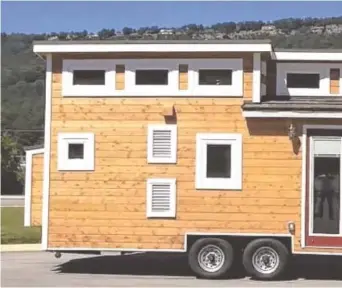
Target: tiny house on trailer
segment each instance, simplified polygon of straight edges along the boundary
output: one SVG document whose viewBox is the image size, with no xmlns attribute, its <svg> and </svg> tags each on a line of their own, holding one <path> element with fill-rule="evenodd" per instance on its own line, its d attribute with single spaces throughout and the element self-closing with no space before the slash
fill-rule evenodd
<svg viewBox="0 0 342 288">
<path fill-rule="evenodd" d="M 284 270 L 292 254 L 313 254 L 342 255 L 342 199 L 340 195 L 342 139 L 342 50 L 278 50 L 273 48 L 270 41 L 127 41 L 39 41 L 34 43 L 34 53 L 46 60 L 46 95 L 44 155 L 43 170 L 33 159 L 27 177 L 32 184 L 38 179 L 42 180 L 42 250 L 58 252 L 98 251 L 170 251 L 187 253 L 190 266 L 196 275 L 209 278 L 217 278 L 229 272 L 235 260 L 241 258 L 247 271 L 260 279 L 271 279 L 279 276 Z"/>
</svg>

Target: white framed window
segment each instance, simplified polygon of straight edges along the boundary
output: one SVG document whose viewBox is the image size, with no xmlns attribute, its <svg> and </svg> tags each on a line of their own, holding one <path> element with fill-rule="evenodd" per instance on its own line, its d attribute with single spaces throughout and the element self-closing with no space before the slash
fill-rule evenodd
<svg viewBox="0 0 342 288">
<path fill-rule="evenodd" d="M 242 135 L 234 133 L 199 133 L 196 137 L 196 189 L 201 189 L 238 190 L 242 189 Z"/>
<path fill-rule="evenodd" d="M 243 59 L 194 59 L 192 60 L 188 60 L 189 64 L 189 88 L 194 96 L 234 96 L 239 97 L 243 96 Z"/>
<path fill-rule="evenodd" d="M 148 127 L 147 156 L 148 163 L 177 163 L 177 125 L 169 125 L 149 125 Z"/>
<path fill-rule="evenodd" d="M 178 77 L 179 79 L 178 61 L 173 59 L 137 59 L 135 60 L 127 60 L 124 62 L 125 68 L 125 89 L 124 93 L 129 95 L 144 96 L 154 96 L 173 95 L 177 96 L 180 92 L 178 89 Z"/>
<path fill-rule="evenodd" d="M 176 179 L 147 179 L 147 199 L 146 203 L 147 205 L 146 210 L 147 218 L 161 218 L 165 217 L 170 218 L 174 218 L 176 215 Z"/>
<path fill-rule="evenodd" d="M 327 63 L 277 63 L 277 95 L 282 96 L 328 96 L 332 95 L 330 92 L 330 69 L 335 68 L 342 69 L 342 65 L 338 65 Z M 341 84 L 341 77 L 340 82 Z"/>
<path fill-rule="evenodd" d="M 106 59 L 86 59 L 78 60 L 64 59 L 63 61 L 62 82 L 62 96 L 106 96 L 113 95 L 115 91 L 115 61 Z"/>
<path fill-rule="evenodd" d="M 94 157 L 95 155 L 94 150 L 95 146 L 94 141 L 94 133 L 58 133 L 58 170 L 63 171 L 90 171 L 94 170 Z"/>
</svg>

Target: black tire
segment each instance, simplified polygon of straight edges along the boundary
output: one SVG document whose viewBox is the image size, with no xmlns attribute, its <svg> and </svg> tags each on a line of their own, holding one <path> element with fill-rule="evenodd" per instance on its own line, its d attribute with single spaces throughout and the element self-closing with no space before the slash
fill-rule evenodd
<svg viewBox="0 0 342 288">
<path fill-rule="evenodd" d="M 243 264 L 248 274 L 252 276 L 257 279 L 264 280 L 271 280 L 279 278 L 285 271 L 286 268 L 289 261 L 289 252 L 285 245 L 279 241 L 275 239 L 257 239 L 250 242 L 246 247 L 243 253 Z M 276 257 L 278 258 L 276 262 L 275 269 L 272 271 L 259 271 L 263 269 L 257 269 L 253 263 L 253 258 L 260 248 L 268 248 L 271 253 L 276 253 Z M 267 260 L 268 258 L 264 258 Z"/>
<path fill-rule="evenodd" d="M 227 241 L 222 239 L 216 238 L 203 238 L 197 240 L 191 247 L 189 251 L 188 256 L 189 265 L 193 272 L 200 278 L 213 279 L 221 278 L 229 271 L 232 266 L 234 257 L 233 252 L 233 248 L 231 244 Z M 200 264 L 198 259 L 202 249 L 207 247 L 210 245 L 217 247 L 222 251 L 224 256 L 224 260 L 222 266 L 216 271 L 207 271 L 202 268 Z"/>
</svg>

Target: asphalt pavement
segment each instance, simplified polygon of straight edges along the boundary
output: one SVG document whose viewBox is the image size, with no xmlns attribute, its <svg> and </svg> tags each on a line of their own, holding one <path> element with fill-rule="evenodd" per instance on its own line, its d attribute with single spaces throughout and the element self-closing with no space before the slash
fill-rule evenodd
<svg viewBox="0 0 342 288">
<path fill-rule="evenodd" d="M 342 257 L 312 257 L 296 258 L 288 274 L 282 281 L 263 282 L 251 279 L 245 275 L 243 269 L 236 268 L 230 278 L 219 280 L 205 280 L 194 277 L 188 267 L 186 257 L 181 254 L 160 254 L 156 253 L 146 254 L 108 255 L 101 256 L 95 255 L 65 254 L 57 260 L 51 252 L 2 252 L 1 257 L 2 272 L 1 277 L 1 287 L 8 287 L 67 287 L 148 287 L 279 287 L 342 287 Z"/>
</svg>

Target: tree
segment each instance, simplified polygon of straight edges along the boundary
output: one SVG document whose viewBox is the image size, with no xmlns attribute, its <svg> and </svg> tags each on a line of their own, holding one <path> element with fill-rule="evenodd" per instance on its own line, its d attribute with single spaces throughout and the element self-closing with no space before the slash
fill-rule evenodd
<svg viewBox="0 0 342 288">
<path fill-rule="evenodd" d="M 129 35 L 133 33 L 133 29 L 128 27 L 124 27 L 122 31 L 124 35 Z"/>
<path fill-rule="evenodd" d="M 23 192 L 23 181 L 24 177 L 23 171 L 20 165 L 20 158 L 19 156 L 23 153 L 19 146 L 14 140 L 13 138 L 8 135 L 2 135 L 1 140 L 1 172 L 2 170 L 1 177 L 1 194 L 18 194 Z"/>
<path fill-rule="evenodd" d="M 99 38 L 103 40 L 103 39 L 107 39 L 115 35 L 115 30 L 113 29 L 103 29 L 99 31 L 98 34 Z"/>
</svg>

